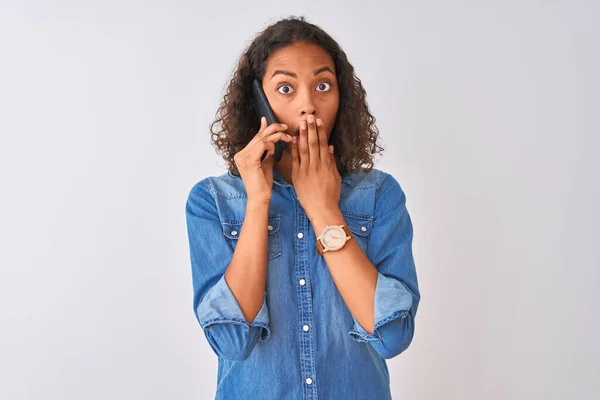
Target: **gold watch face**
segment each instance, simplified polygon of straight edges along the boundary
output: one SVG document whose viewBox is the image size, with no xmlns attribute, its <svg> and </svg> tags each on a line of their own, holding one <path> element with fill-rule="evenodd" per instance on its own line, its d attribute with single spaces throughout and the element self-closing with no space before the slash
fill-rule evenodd
<svg viewBox="0 0 600 400">
<path fill-rule="evenodd" d="M 341 227 L 337 226 L 328 226 L 323 232 L 321 236 L 321 240 L 325 248 L 330 250 L 334 250 L 340 248 L 345 243 L 346 239 L 346 233 Z"/>
</svg>

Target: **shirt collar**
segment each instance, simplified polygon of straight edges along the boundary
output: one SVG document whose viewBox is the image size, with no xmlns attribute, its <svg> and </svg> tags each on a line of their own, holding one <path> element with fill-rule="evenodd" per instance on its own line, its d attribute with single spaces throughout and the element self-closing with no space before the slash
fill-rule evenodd
<svg viewBox="0 0 600 400">
<path fill-rule="evenodd" d="M 274 169 L 273 170 L 273 179 L 274 183 L 280 185 L 278 186 L 287 187 L 293 187 L 293 185 L 285 181 L 281 175 Z M 352 185 L 352 181 L 351 176 L 349 172 L 340 173 L 342 182 L 348 185 Z"/>
<path fill-rule="evenodd" d="M 282 187 L 293 187 L 293 185 L 289 183 L 273 168 L 273 182 L 278 185 Z M 352 178 L 350 172 L 346 172 L 340 173 L 342 182 L 348 185 L 353 186 L 352 182 Z M 235 178 L 242 179 L 235 176 L 228 171 L 227 173 L 230 177 Z"/>
</svg>

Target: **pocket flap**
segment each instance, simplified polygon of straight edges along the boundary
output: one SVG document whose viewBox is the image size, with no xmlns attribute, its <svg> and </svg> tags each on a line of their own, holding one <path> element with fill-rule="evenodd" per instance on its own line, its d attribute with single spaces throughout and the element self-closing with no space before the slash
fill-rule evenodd
<svg viewBox="0 0 600 400">
<path fill-rule="evenodd" d="M 344 219 L 346 222 L 346 224 L 352 233 L 358 236 L 368 236 L 371 232 L 373 223 L 372 219 L 369 219 L 365 217 L 361 217 L 350 215 L 343 214 Z"/>
<path fill-rule="evenodd" d="M 241 229 L 243 221 L 223 221 L 221 222 L 223 233 L 226 237 L 227 237 L 231 239 L 237 239 L 239 236 Z"/>
<path fill-rule="evenodd" d="M 280 225 L 280 216 L 269 216 L 268 221 L 268 235 L 272 235 L 277 233 L 278 231 L 279 233 Z"/>
<path fill-rule="evenodd" d="M 231 239 L 238 239 L 242 227 L 243 221 L 235 220 L 228 220 L 226 221 L 221 221 L 222 229 L 225 236 Z M 276 234 L 280 229 L 280 216 L 269 216 L 268 221 L 268 235 L 270 236 Z"/>
</svg>

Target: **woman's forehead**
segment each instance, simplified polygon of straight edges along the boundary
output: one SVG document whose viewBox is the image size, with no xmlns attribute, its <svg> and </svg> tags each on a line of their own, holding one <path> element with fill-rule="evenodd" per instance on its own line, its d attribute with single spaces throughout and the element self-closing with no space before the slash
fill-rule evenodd
<svg viewBox="0 0 600 400">
<path fill-rule="evenodd" d="M 270 80 L 272 74 L 277 70 L 282 70 L 293 73 L 318 73 L 321 67 L 329 66 L 335 75 L 333 61 L 330 55 L 325 51 L 319 47 L 314 45 L 310 48 L 300 48 L 292 45 L 281 49 L 271 55 L 267 61 L 265 70 Z"/>
</svg>

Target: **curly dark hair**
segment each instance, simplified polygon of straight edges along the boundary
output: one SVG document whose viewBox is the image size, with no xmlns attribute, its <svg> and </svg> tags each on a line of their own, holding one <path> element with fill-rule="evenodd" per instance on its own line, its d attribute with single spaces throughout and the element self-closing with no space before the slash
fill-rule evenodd
<svg viewBox="0 0 600 400">
<path fill-rule="evenodd" d="M 370 172 L 374 166 L 373 156 L 385 149 L 377 144 L 379 133 L 366 101 L 366 93 L 359 78 L 355 76 L 354 70 L 345 53 L 334 39 L 319 27 L 305 21 L 304 17 L 292 16 L 274 23 L 258 34 L 242 54 L 228 86 L 222 102 L 216 114 L 217 119 L 210 125 L 211 142 L 226 161 L 230 174 L 241 176 L 234 161 L 234 155 L 245 147 L 260 129 L 260 121 L 254 109 L 254 100 L 251 92 L 253 80 L 258 77 L 261 81 L 265 72 L 266 61 L 273 52 L 295 42 L 302 42 L 318 45 L 330 54 L 334 62 L 339 91 L 339 105 L 335 123 L 330 134 L 329 143 L 334 145 L 336 162 L 340 174 L 347 172 L 353 173 L 362 169 L 366 172 Z M 214 132 L 213 127 L 221 122 L 221 129 Z"/>
</svg>

